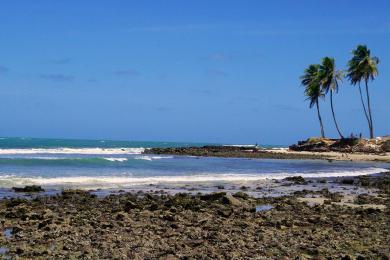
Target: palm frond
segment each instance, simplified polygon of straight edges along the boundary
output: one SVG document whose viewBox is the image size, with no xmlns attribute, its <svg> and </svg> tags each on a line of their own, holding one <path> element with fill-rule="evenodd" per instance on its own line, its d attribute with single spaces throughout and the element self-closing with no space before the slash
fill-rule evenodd
<svg viewBox="0 0 390 260">
<path fill-rule="evenodd" d="M 347 77 L 351 83 L 351 84 L 355 85 L 363 80 L 373 80 L 378 76 L 378 71 L 377 64 L 379 63 L 379 59 L 376 57 L 371 57 L 371 52 L 366 45 L 358 45 L 355 50 L 352 51 L 352 57 L 348 63 L 348 70 Z"/>
</svg>

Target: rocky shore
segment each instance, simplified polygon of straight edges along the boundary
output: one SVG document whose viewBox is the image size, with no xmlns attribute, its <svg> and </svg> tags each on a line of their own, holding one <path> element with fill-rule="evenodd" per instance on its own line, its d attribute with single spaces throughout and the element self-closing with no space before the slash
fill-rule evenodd
<svg viewBox="0 0 390 260">
<path fill-rule="evenodd" d="M 390 154 L 388 146 L 390 146 L 390 140 L 385 142 L 378 142 L 378 144 L 373 144 L 369 142 L 358 141 L 356 145 L 350 144 L 356 141 L 346 140 L 342 141 L 319 139 L 308 139 L 310 140 L 300 142 L 296 145 L 292 145 L 287 149 L 265 149 L 253 146 L 214 146 L 192 147 L 166 148 L 154 148 L 146 149 L 143 153 L 145 154 L 170 155 L 221 157 L 252 158 L 267 159 L 300 159 L 304 160 L 309 159 L 334 160 L 357 161 L 367 161 L 390 162 Z"/>
<path fill-rule="evenodd" d="M 69 258 L 98 259 L 106 258 L 121 259 L 227 259 L 235 258 L 244 259 L 326 259 L 330 257 L 338 259 L 390 259 L 390 216 L 389 211 L 390 179 L 389 172 L 375 176 L 364 176 L 353 178 L 340 178 L 336 180 L 319 179 L 308 180 L 298 177 L 278 181 L 279 186 L 300 188 L 289 195 L 276 197 L 265 196 L 257 197 L 253 195 L 262 190 L 262 186 L 241 186 L 239 191 L 231 192 L 223 186 L 217 187 L 218 191 L 211 193 L 169 193 L 157 190 L 133 192 L 121 192 L 102 197 L 88 191 L 74 190 L 66 190 L 55 196 L 38 196 L 31 199 L 16 198 L 0 200 L 0 219 L 1 223 L 0 254 L 5 258 L 42 258 L 46 259 Z M 361 190 L 352 196 L 343 192 L 344 188 L 350 191 Z M 339 192 L 334 192 L 330 189 L 340 185 Z M 318 190 L 310 190 L 311 186 L 319 186 Z"/>
<path fill-rule="evenodd" d="M 390 136 L 386 136 L 384 137 L 379 137 L 375 139 L 351 138 L 336 139 L 322 138 L 310 138 L 304 141 L 300 141 L 296 144 L 290 146 L 289 149 L 295 151 L 327 152 L 354 153 L 381 154 L 385 153 L 390 152 Z"/>
<path fill-rule="evenodd" d="M 246 158 L 253 158 L 276 159 L 326 159 L 327 157 L 320 154 L 306 154 L 306 155 L 290 153 L 280 153 L 279 150 L 268 150 L 253 146 L 204 146 L 202 147 L 189 147 L 167 148 L 152 148 L 144 150 L 144 154 L 162 154 L 177 155 L 200 156 L 227 157 Z"/>
</svg>

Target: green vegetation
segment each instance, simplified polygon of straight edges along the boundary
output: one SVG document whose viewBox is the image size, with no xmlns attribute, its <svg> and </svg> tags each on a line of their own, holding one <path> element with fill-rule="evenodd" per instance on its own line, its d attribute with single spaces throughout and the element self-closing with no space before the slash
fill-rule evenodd
<svg viewBox="0 0 390 260">
<path fill-rule="evenodd" d="M 369 49 L 364 45 L 358 45 L 356 49 L 352 52 L 353 56 L 348 63 L 348 72 L 347 76 L 352 85 L 358 84 L 360 96 L 366 118 L 367 119 L 370 133 L 370 138 L 374 138 L 373 120 L 371 111 L 370 98 L 368 86 L 368 81 L 373 80 L 377 77 L 378 73 L 377 64 L 379 63 L 379 59 L 376 57 L 371 57 Z M 366 90 L 366 100 L 368 109 L 368 113 L 363 99 L 360 83 L 364 79 Z"/>
<path fill-rule="evenodd" d="M 321 131 L 321 136 L 325 137 L 324 129 L 320 112 L 319 103 L 319 99 L 324 97 L 326 94 L 330 94 L 330 101 L 333 120 L 336 128 L 341 139 L 344 138 L 336 119 L 333 102 L 333 94 L 338 93 L 339 85 L 344 76 L 343 70 L 337 70 L 335 64 L 334 58 L 329 57 L 325 57 L 321 60 L 321 64 L 312 64 L 307 67 L 301 77 L 301 84 L 305 87 L 304 94 L 310 102 L 309 108 L 312 108 L 316 104 L 318 118 L 320 123 Z M 368 83 L 376 78 L 378 74 L 377 64 L 379 63 L 379 58 L 370 56 L 370 50 L 364 45 L 358 45 L 356 49 L 352 51 L 353 56 L 348 63 L 347 75 L 346 76 L 352 85 L 358 85 L 361 100 L 365 116 L 367 120 L 371 139 L 374 138 L 374 131 L 369 92 Z M 366 101 L 364 101 L 360 85 L 361 81 L 365 81 L 366 97 Z"/>
<path fill-rule="evenodd" d="M 319 99 L 324 97 L 324 93 L 323 90 L 320 85 L 319 76 L 318 78 L 320 65 L 314 64 L 312 64 L 305 70 L 304 74 L 301 78 L 301 82 L 302 84 L 305 88 L 305 95 L 310 102 L 310 108 L 312 108 L 316 104 L 318 119 L 320 123 L 321 133 L 321 137 L 325 137 L 324 129 L 320 112 L 319 101 Z"/>
<path fill-rule="evenodd" d="M 338 91 L 339 83 L 342 79 L 343 75 L 342 71 L 338 70 L 336 70 L 334 58 L 326 57 L 322 59 L 322 62 L 319 68 L 319 80 L 322 90 L 326 93 L 324 94 L 330 93 L 330 97 L 332 114 L 335 126 L 341 138 L 343 138 L 343 135 L 342 135 L 337 123 L 335 116 L 333 104 L 333 92 L 337 93 Z"/>
</svg>

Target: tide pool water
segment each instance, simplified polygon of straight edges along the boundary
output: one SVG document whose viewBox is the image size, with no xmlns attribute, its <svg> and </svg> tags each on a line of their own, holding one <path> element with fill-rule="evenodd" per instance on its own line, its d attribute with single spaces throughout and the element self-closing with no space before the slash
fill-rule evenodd
<svg viewBox="0 0 390 260">
<path fill-rule="evenodd" d="M 7 188 L 34 184 L 52 188 L 127 188 L 137 185 L 184 182 L 211 182 L 252 181 L 264 179 L 281 179 L 289 176 L 320 177 L 353 176 L 378 173 L 388 170 L 386 164 L 371 163 L 331 162 L 316 160 L 284 160 L 200 157 L 183 156 L 147 155 L 141 154 L 146 148 L 155 147 L 201 146 L 206 144 L 154 142 L 139 142 L 96 140 L 29 139 L 23 138 L 1 138 L 0 143 L 0 188 Z"/>
</svg>

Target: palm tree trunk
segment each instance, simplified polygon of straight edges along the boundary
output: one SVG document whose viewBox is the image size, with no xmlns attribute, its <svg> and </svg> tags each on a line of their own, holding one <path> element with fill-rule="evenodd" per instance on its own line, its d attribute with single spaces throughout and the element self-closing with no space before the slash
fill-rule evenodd
<svg viewBox="0 0 390 260">
<path fill-rule="evenodd" d="M 366 89 L 367 103 L 369 115 L 370 123 L 369 121 L 370 138 L 373 139 L 374 137 L 373 123 L 371 109 L 370 103 L 370 99 L 368 87 L 368 81 L 366 78 L 365 83 Z"/>
<path fill-rule="evenodd" d="M 333 105 L 333 90 L 330 90 L 330 94 L 331 106 L 332 114 L 335 125 L 339 135 L 340 135 L 340 138 L 344 138 L 343 135 L 342 135 L 337 123 L 337 119 L 336 121 Z"/>
<path fill-rule="evenodd" d="M 362 92 L 361 89 L 360 80 L 359 82 L 359 86 L 358 84 L 360 96 L 361 101 L 364 111 L 367 121 L 370 127 L 370 121 L 367 111 L 363 98 Z"/>
<path fill-rule="evenodd" d="M 324 138 L 325 138 L 325 135 L 323 126 L 322 119 L 320 114 L 319 103 L 317 99 L 316 105 L 317 109 L 318 117 L 320 123 L 321 131 L 321 137 Z"/>
</svg>

